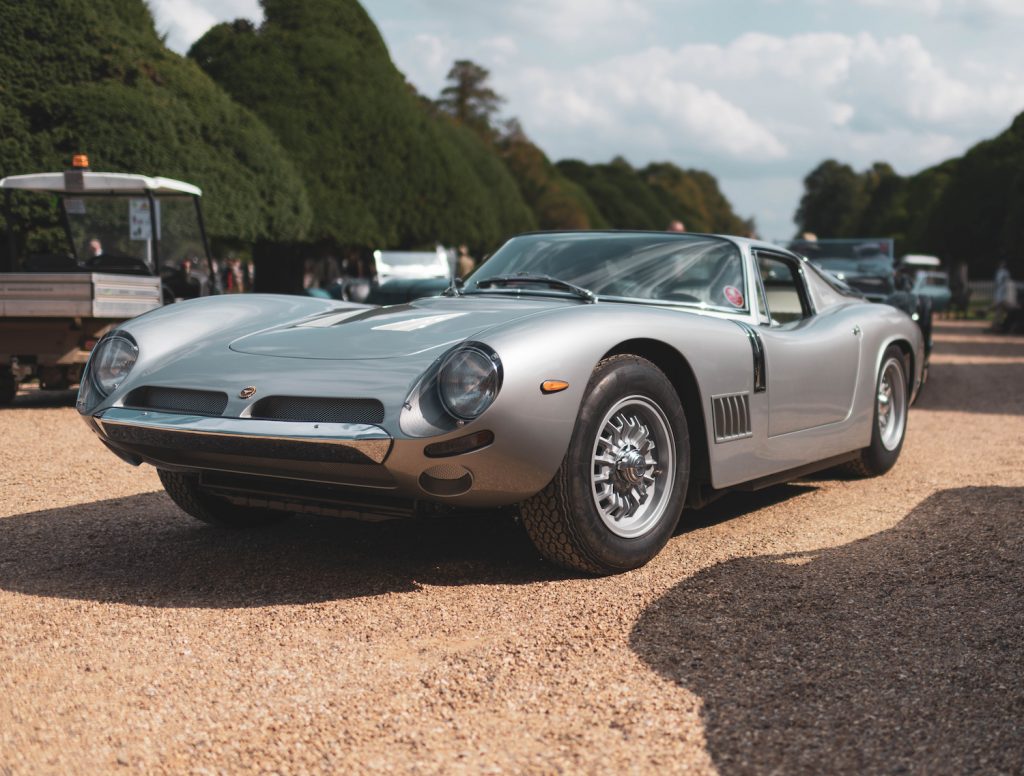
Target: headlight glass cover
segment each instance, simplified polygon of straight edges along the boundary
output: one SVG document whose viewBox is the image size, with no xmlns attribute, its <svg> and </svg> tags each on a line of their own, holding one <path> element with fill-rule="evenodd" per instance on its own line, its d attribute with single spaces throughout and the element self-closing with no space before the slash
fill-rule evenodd
<svg viewBox="0 0 1024 776">
<path fill-rule="evenodd" d="M 462 346 L 448 356 L 441 367 L 438 378 L 438 388 L 440 399 L 449 413 L 461 420 L 471 420 L 477 418 L 489 407 L 496 397 L 501 385 L 502 373 L 500 361 L 496 353 L 481 345 Z"/>
<path fill-rule="evenodd" d="M 138 355 L 138 347 L 132 338 L 123 333 L 117 333 L 103 339 L 97 347 L 97 351 L 93 355 L 89 365 L 89 375 L 99 392 L 106 396 L 110 395 L 124 380 L 136 363 Z"/>
</svg>

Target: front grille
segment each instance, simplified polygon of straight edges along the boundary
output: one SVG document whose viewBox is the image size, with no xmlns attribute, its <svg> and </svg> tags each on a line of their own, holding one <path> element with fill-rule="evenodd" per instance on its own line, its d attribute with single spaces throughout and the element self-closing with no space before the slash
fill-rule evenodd
<svg viewBox="0 0 1024 776">
<path fill-rule="evenodd" d="M 150 386 L 144 386 L 130 392 L 125 400 L 125 407 L 140 409 L 149 409 L 168 412 L 179 412 L 185 414 L 201 416 L 219 416 L 223 414 L 228 401 L 226 393 L 221 392 Z"/>
<path fill-rule="evenodd" d="M 748 393 L 740 393 L 713 397 L 712 401 L 716 442 L 725 442 L 748 437 L 752 435 Z"/>
<path fill-rule="evenodd" d="M 271 396 L 260 400 L 253 405 L 251 417 L 255 419 L 334 423 L 375 424 L 382 422 L 384 418 L 384 408 L 382 403 L 375 399 L 303 397 L 287 396 Z"/>
</svg>

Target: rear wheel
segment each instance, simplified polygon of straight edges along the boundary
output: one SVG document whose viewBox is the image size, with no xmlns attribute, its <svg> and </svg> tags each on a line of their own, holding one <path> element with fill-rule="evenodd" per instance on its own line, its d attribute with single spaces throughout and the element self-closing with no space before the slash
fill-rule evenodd
<svg viewBox="0 0 1024 776">
<path fill-rule="evenodd" d="M 175 472 L 164 470 L 158 470 L 158 474 L 166 492 L 183 511 L 203 522 L 221 527 L 236 528 L 256 527 L 279 522 L 287 517 L 288 513 L 275 510 L 244 507 L 233 504 L 204 490 L 200 484 L 198 475 Z"/>
<path fill-rule="evenodd" d="M 861 476 L 878 476 L 890 470 L 895 464 L 900 454 L 905 435 L 908 405 L 909 389 L 905 356 L 897 346 L 890 346 L 884 353 L 876 383 L 876 391 L 871 443 L 850 465 L 851 471 Z"/>
<path fill-rule="evenodd" d="M 545 558 L 568 568 L 594 574 L 617 573 L 644 565 L 662 549 L 678 523 L 686 492 L 690 459 L 687 423 L 675 389 L 663 373 L 649 361 L 634 355 L 621 355 L 602 360 L 592 375 L 565 458 L 553 480 L 545 489 L 521 505 L 522 520 L 533 543 Z"/>
</svg>

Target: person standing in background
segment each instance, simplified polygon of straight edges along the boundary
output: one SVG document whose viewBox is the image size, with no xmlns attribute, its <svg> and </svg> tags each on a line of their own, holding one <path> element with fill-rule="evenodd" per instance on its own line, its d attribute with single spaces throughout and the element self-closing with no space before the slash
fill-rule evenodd
<svg viewBox="0 0 1024 776">
<path fill-rule="evenodd" d="M 464 279 L 476 268 L 476 261 L 469 253 L 468 248 L 464 243 L 458 247 L 458 255 L 456 261 L 456 270 L 459 278 Z"/>
<path fill-rule="evenodd" d="M 992 310 L 994 314 L 993 329 L 1001 330 L 1005 319 L 1011 311 L 1018 307 L 1017 292 L 1016 285 L 1012 278 L 1006 261 L 1002 261 L 998 266 L 994 279 L 993 303 Z"/>
</svg>

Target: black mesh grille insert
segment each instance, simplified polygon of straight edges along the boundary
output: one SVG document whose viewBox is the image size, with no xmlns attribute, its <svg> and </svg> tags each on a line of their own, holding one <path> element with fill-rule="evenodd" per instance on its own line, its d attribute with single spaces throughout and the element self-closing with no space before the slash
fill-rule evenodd
<svg viewBox="0 0 1024 776">
<path fill-rule="evenodd" d="M 125 399 L 125 407 L 157 410 L 204 416 L 219 416 L 223 414 L 228 401 L 226 393 L 221 392 L 163 387 L 144 386 L 131 392 Z"/>
<path fill-rule="evenodd" d="M 259 400 L 253 407 L 251 417 L 261 419 L 334 423 L 350 423 L 373 424 L 382 422 L 384 418 L 384 408 L 382 403 L 375 399 L 272 396 Z"/>
</svg>

